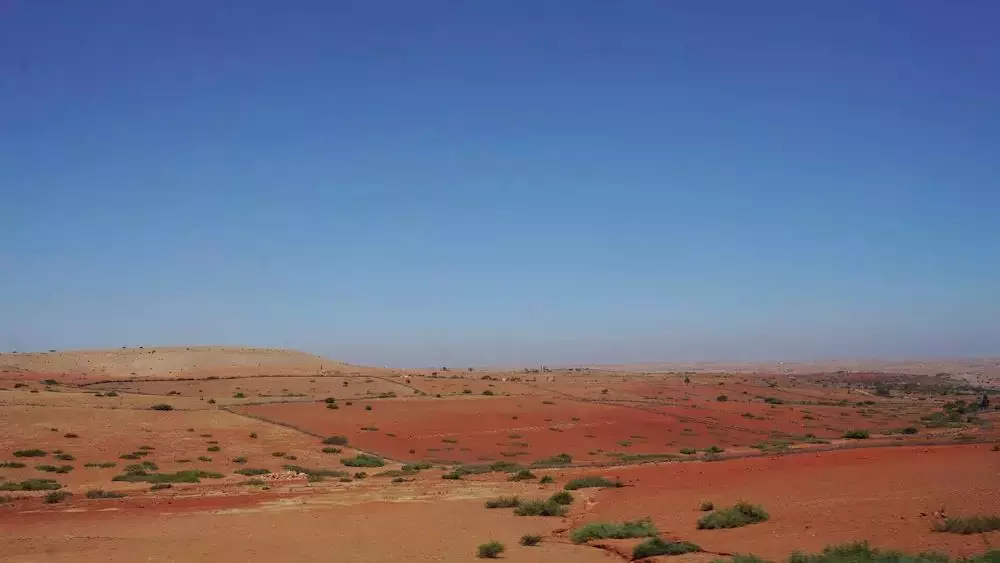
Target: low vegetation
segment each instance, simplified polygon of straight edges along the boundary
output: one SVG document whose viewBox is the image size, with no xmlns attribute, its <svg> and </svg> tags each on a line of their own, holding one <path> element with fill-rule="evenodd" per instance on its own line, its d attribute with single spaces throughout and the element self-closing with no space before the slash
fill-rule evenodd
<svg viewBox="0 0 1000 563">
<path fill-rule="evenodd" d="M 30 479 L 19 482 L 6 482 L 0 483 L 0 491 L 27 491 L 56 490 L 61 489 L 62 485 L 53 480 L 47 479 Z"/>
<path fill-rule="evenodd" d="M 305 474 L 312 481 L 319 481 L 327 477 L 336 477 L 340 478 L 349 476 L 348 472 L 336 470 L 318 468 L 320 469 L 309 468 L 296 465 L 287 464 L 282 466 L 284 470 Z"/>
<path fill-rule="evenodd" d="M 576 490 L 586 488 L 618 488 L 624 486 L 619 480 L 610 480 L 604 477 L 598 476 L 589 476 L 571 480 L 563 486 L 565 490 Z"/>
<path fill-rule="evenodd" d="M 572 463 L 572 456 L 566 453 L 562 453 L 548 458 L 545 458 L 532 462 L 533 466 L 537 467 L 560 466 Z"/>
<path fill-rule="evenodd" d="M 511 496 L 507 497 L 501 497 L 489 500 L 485 504 L 486 509 L 513 508 L 518 507 L 521 501 L 517 496 Z"/>
<path fill-rule="evenodd" d="M 857 440 L 868 439 L 870 436 L 870 432 L 867 430 L 856 429 L 843 432 L 845 433 L 841 436 L 846 439 L 853 439 Z"/>
<path fill-rule="evenodd" d="M 151 473 L 142 468 L 137 468 L 132 466 L 124 473 L 113 477 L 112 481 L 129 482 L 170 483 L 200 483 L 202 478 L 220 479 L 224 476 L 219 473 L 201 470 L 185 470 L 172 473 Z"/>
<path fill-rule="evenodd" d="M 701 548 L 697 545 L 686 541 L 666 541 L 657 537 L 653 537 L 635 546 L 633 550 L 632 559 L 640 559 L 662 555 L 678 555 L 695 552 L 700 552 Z"/>
<path fill-rule="evenodd" d="M 538 535 L 534 535 L 526 534 L 521 537 L 519 541 L 520 545 L 525 546 L 534 546 L 540 543 L 542 538 Z"/>
<path fill-rule="evenodd" d="M 650 518 L 616 523 L 596 522 L 585 525 L 572 531 L 570 537 L 573 542 L 578 544 L 600 539 L 620 539 L 646 537 L 653 537 L 657 536 L 657 531 Z"/>
<path fill-rule="evenodd" d="M 339 461 L 344 465 L 351 467 L 381 467 L 385 465 L 385 462 L 379 457 L 367 454 L 359 454 L 351 458 L 344 458 Z"/>
<path fill-rule="evenodd" d="M 339 434 L 334 436 L 330 436 L 323 439 L 322 442 L 324 445 L 345 446 L 348 444 L 348 438 Z"/>
<path fill-rule="evenodd" d="M 478 546 L 477 553 L 477 557 L 482 558 L 496 558 L 505 551 L 505 547 L 502 543 L 495 541 L 492 541 Z"/>
<path fill-rule="evenodd" d="M 235 470 L 234 473 L 246 476 L 251 476 L 269 474 L 272 472 L 266 469 L 260 468 L 240 468 L 242 469 Z"/>
<path fill-rule="evenodd" d="M 12 453 L 16 457 L 43 457 L 47 455 L 47 452 L 39 449 L 30 449 L 26 450 L 19 450 Z"/>
<path fill-rule="evenodd" d="M 54 465 L 36 465 L 35 469 L 40 471 L 60 474 L 64 474 L 71 471 L 75 468 L 70 465 L 52 466 Z"/>
<path fill-rule="evenodd" d="M 573 503 L 574 497 L 569 492 L 561 491 L 554 494 L 550 497 L 549 501 L 562 505 L 569 505 Z"/>
<path fill-rule="evenodd" d="M 970 517 L 952 517 L 946 519 L 935 526 L 935 531 L 959 534 L 972 534 L 983 533 L 1000 530 L 1000 516 L 974 516 Z"/>
<path fill-rule="evenodd" d="M 86 492 L 86 498 L 91 499 L 101 499 L 122 498 L 126 496 L 124 493 L 111 491 L 106 491 L 98 489 L 96 490 L 90 490 Z"/>
<path fill-rule="evenodd" d="M 867 541 L 849 544 L 825 547 L 819 554 L 809 554 L 795 553 L 788 558 L 788 563 L 995 563 L 1000 560 L 1000 550 L 992 550 L 981 555 L 964 558 L 951 558 L 946 555 L 938 553 L 922 553 L 918 555 L 907 554 L 899 551 L 881 550 L 870 547 Z M 755 563 L 760 561 L 759 557 L 755 559 Z"/>
<path fill-rule="evenodd" d="M 54 491 L 46 494 L 43 498 L 43 502 L 47 504 L 53 504 L 61 502 L 66 499 L 73 495 L 66 491 Z"/>
<path fill-rule="evenodd" d="M 150 407 L 152 410 L 163 411 L 169 411 L 173 410 L 173 406 L 163 403 L 158 403 L 160 404 L 155 404 Z"/>
<path fill-rule="evenodd" d="M 5 462 L 0 462 L 0 468 L 24 468 L 26 465 L 20 462 L 7 461 Z"/>
<path fill-rule="evenodd" d="M 509 480 L 512 481 L 519 481 L 535 479 L 537 476 L 527 469 L 521 469 L 512 474 Z"/>
<path fill-rule="evenodd" d="M 697 529 L 715 529 L 734 528 L 767 521 L 769 517 L 768 513 L 760 506 L 741 501 L 735 505 L 709 513 L 698 520 Z"/>
<path fill-rule="evenodd" d="M 514 514 L 520 516 L 563 517 L 567 512 L 567 507 L 550 500 L 531 500 L 529 501 L 521 501 L 514 510 Z"/>
</svg>

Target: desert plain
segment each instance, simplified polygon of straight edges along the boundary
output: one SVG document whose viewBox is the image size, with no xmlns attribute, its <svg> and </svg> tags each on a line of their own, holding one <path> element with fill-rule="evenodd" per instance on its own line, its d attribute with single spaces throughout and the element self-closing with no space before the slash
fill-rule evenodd
<svg viewBox="0 0 1000 563">
<path fill-rule="evenodd" d="M 497 557 L 511 562 L 712 561 L 751 554 L 771 562 L 835 545 L 866 541 L 874 549 L 941 553 L 953 558 L 973 557 L 1000 547 L 1000 530 L 954 534 L 947 523 L 1000 515 L 1000 360 L 853 363 L 577 366 L 570 367 L 394 369 L 353 365 L 300 352 L 272 348 L 152 347 L 0 355 L 0 562 L 297 561 L 309 562 L 473 561 L 490 541 L 504 545 Z M 767 514 L 736 526 L 716 526 L 738 502 Z M 635 537 L 588 537 L 580 530 L 634 523 Z M 635 548 L 652 538 L 683 553 L 651 555 Z"/>
</svg>

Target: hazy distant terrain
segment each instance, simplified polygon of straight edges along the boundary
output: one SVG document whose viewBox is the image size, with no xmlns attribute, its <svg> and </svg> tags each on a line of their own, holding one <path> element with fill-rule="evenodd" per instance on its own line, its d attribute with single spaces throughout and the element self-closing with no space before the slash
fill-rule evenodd
<svg viewBox="0 0 1000 563">
<path fill-rule="evenodd" d="M 175 377 L 191 377 L 211 373 L 215 375 L 255 375 L 281 373 L 316 373 L 321 370 L 344 368 L 346 364 L 299 351 L 267 348 L 251 348 L 216 346 L 152 347 L 93 350 L 79 350 L 0 354 L 0 372 L 62 373 L 82 376 L 112 378 Z"/>
<path fill-rule="evenodd" d="M 592 365 L 585 367 L 614 371 L 656 373 L 681 372 L 716 373 L 720 372 L 739 373 L 774 373 L 797 374 L 832 373 L 843 371 L 927 375 L 947 374 L 951 378 L 979 384 L 997 384 L 1000 380 L 1000 358 L 964 358 L 953 359 L 878 360 L 874 359 L 834 360 L 811 362 L 710 362 L 676 363 L 670 362 Z"/>
</svg>

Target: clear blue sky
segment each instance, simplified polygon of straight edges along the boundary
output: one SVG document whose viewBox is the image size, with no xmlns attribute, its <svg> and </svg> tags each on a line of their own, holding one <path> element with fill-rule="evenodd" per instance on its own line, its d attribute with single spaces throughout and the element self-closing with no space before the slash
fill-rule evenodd
<svg viewBox="0 0 1000 563">
<path fill-rule="evenodd" d="M 0 348 L 35 349 L 166 344 L 237 344 L 297 347 L 350 361 L 390 365 L 439 365 L 1000 355 L 1000 4 L 992 0 L 780 1 L 264 1 L 0 0 Z"/>
</svg>

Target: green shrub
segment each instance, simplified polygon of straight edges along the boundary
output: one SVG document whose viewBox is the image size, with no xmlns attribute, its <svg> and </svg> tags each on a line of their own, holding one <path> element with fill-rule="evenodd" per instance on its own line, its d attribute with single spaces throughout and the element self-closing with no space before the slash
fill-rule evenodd
<svg viewBox="0 0 1000 563">
<path fill-rule="evenodd" d="M 570 480 L 564 487 L 565 490 L 576 490 L 586 488 L 606 487 L 617 488 L 624 486 L 620 481 L 616 480 L 613 481 L 600 476 L 589 476 Z"/>
<path fill-rule="evenodd" d="M 71 493 L 64 491 L 54 491 L 46 494 L 43 499 L 43 503 L 52 504 L 61 502 L 71 496 Z"/>
<path fill-rule="evenodd" d="M 706 453 L 711 454 L 717 454 L 725 452 L 724 448 L 722 448 L 716 445 L 713 445 L 703 451 Z"/>
<path fill-rule="evenodd" d="M 83 466 L 89 468 L 108 468 L 115 467 L 117 464 L 114 462 L 91 462 L 93 463 L 88 463 Z"/>
<path fill-rule="evenodd" d="M 525 546 L 534 546 L 541 542 L 541 536 L 537 535 L 523 535 L 519 541 L 520 545 Z"/>
<path fill-rule="evenodd" d="M 855 439 L 859 440 L 863 439 L 867 439 L 871 436 L 868 430 L 854 429 L 856 430 L 850 430 L 845 432 L 842 437 L 846 439 Z"/>
<path fill-rule="evenodd" d="M 324 402 L 327 404 L 334 404 L 336 403 L 336 399 L 332 397 L 328 397 L 324 399 Z"/>
<path fill-rule="evenodd" d="M 325 445 L 344 446 L 348 444 L 348 438 L 339 434 L 334 436 L 330 436 L 323 439 L 322 442 Z"/>
<path fill-rule="evenodd" d="M 537 467 L 566 465 L 572 463 L 572 457 L 568 454 L 562 453 L 548 458 L 544 458 L 531 463 L 532 465 Z"/>
<path fill-rule="evenodd" d="M 90 490 L 86 492 L 86 498 L 91 499 L 121 498 L 126 497 L 125 493 L 100 490 Z"/>
<path fill-rule="evenodd" d="M 770 518 L 768 514 L 760 505 L 754 505 L 741 501 L 732 507 L 718 510 L 706 515 L 699 519 L 697 525 L 698 529 L 712 529 L 735 528 L 766 521 Z"/>
<path fill-rule="evenodd" d="M 700 552 L 701 548 L 697 545 L 689 542 L 681 541 L 677 542 L 665 541 L 657 537 L 653 537 L 642 542 L 634 547 L 632 557 L 634 559 L 641 559 L 661 555 L 678 555 L 695 552 Z"/>
<path fill-rule="evenodd" d="M 200 456 L 197 458 L 199 461 L 206 462 L 211 462 L 212 460 L 212 458 L 207 456 Z"/>
<path fill-rule="evenodd" d="M 883 551 L 870 547 L 867 542 L 825 547 L 820 554 L 810 554 L 794 553 L 788 558 L 788 563 L 952 563 L 995 563 L 1000 562 L 1000 550 L 993 550 L 977 556 L 952 559 L 946 555 L 932 552 L 913 555 L 897 551 Z"/>
<path fill-rule="evenodd" d="M 940 523 L 935 526 L 936 531 L 960 534 L 974 534 L 1000 530 L 1000 516 L 974 516 L 972 517 L 951 517 Z"/>
<path fill-rule="evenodd" d="M 0 462 L 0 468 L 21 468 L 25 467 L 25 463 L 10 461 L 5 462 Z"/>
<path fill-rule="evenodd" d="M 511 508 L 517 507 L 520 503 L 520 499 L 514 495 L 509 497 L 501 497 L 489 500 L 485 504 L 486 509 Z"/>
<path fill-rule="evenodd" d="M 902 429 L 901 432 L 904 434 L 916 434 L 920 431 L 917 428 L 913 426 L 909 426 Z"/>
<path fill-rule="evenodd" d="M 720 402 L 724 402 L 728 401 L 728 396 L 724 394 L 721 394 L 717 396 L 716 400 Z"/>
<path fill-rule="evenodd" d="M 249 434 L 249 438 L 253 439 L 257 439 L 258 437 L 257 433 L 256 432 L 252 432 Z"/>
<path fill-rule="evenodd" d="M 496 558 L 505 551 L 505 547 L 502 543 L 495 541 L 491 541 L 491 542 L 480 545 L 477 550 L 477 557 L 482 558 Z"/>
<path fill-rule="evenodd" d="M 164 483 L 200 483 L 201 478 L 207 478 L 218 479 L 223 477 L 223 474 L 201 470 L 186 470 L 173 473 L 149 473 L 144 470 L 138 470 L 136 471 L 128 472 L 113 477 L 112 481 L 133 482 Z"/>
<path fill-rule="evenodd" d="M 432 464 L 425 462 L 416 462 L 418 463 L 406 464 L 402 466 L 402 470 L 407 471 L 413 471 L 415 472 L 432 468 Z"/>
<path fill-rule="evenodd" d="M 52 490 L 62 489 L 62 485 L 51 479 L 29 479 L 19 482 L 8 482 L 0 483 L 0 491 L 29 491 Z"/>
<path fill-rule="evenodd" d="M 527 469 L 520 469 L 512 475 L 509 479 L 511 481 L 520 481 L 533 479 L 537 476 Z"/>
<path fill-rule="evenodd" d="M 359 454 L 352 458 L 343 458 L 339 461 L 344 465 L 351 467 L 381 467 L 385 465 L 385 462 L 379 457 L 367 454 Z"/>
<path fill-rule="evenodd" d="M 491 390 L 484 390 L 482 393 L 482 395 L 487 396 L 492 396 L 496 394 Z"/>
<path fill-rule="evenodd" d="M 556 481 L 555 480 L 552 476 L 548 475 L 544 475 L 539 481 L 540 484 L 548 484 L 553 483 Z"/>
<path fill-rule="evenodd" d="M 341 453 L 342 449 L 338 447 L 325 447 L 320 450 L 324 453 L 333 454 Z"/>
<path fill-rule="evenodd" d="M 680 451 L 681 454 L 688 455 L 692 455 L 697 453 L 697 450 L 693 448 L 682 448 Z"/>
<path fill-rule="evenodd" d="M 174 410 L 172 406 L 168 404 L 161 403 L 159 404 L 155 404 L 150 407 L 152 410 L 163 411 L 169 411 Z"/>
<path fill-rule="evenodd" d="M 216 452 L 221 451 L 221 448 L 218 446 L 211 446 L 207 448 L 207 451 L 212 452 Z"/>
<path fill-rule="evenodd" d="M 47 472 L 62 474 L 68 473 L 74 469 L 73 466 L 67 465 L 58 466 L 48 465 L 36 465 L 35 469 L 40 471 Z"/>
<path fill-rule="evenodd" d="M 158 483 L 151 486 L 150 489 L 152 491 L 167 489 L 169 489 L 173 487 L 173 485 L 169 483 Z"/>
<path fill-rule="evenodd" d="M 657 531 L 650 518 L 618 523 L 594 522 L 573 530 L 570 535 L 571 539 L 574 543 L 585 543 L 592 540 L 603 539 L 619 539 L 656 536 Z"/>
<path fill-rule="evenodd" d="M 521 501 L 514 510 L 514 514 L 520 516 L 534 516 L 557 517 L 565 516 L 568 508 L 555 502 L 544 500 L 532 500 L 530 501 Z"/>
<path fill-rule="evenodd" d="M 56 459 L 64 461 L 71 461 L 76 459 L 73 455 L 66 453 L 60 453 L 55 456 Z"/>
<path fill-rule="evenodd" d="M 573 495 L 566 491 L 561 491 L 552 495 L 548 500 L 560 505 L 570 505 L 574 500 Z"/>
<path fill-rule="evenodd" d="M 12 453 L 16 457 L 43 457 L 47 455 L 47 452 L 37 449 L 30 449 L 26 450 L 19 450 Z"/>
<path fill-rule="evenodd" d="M 714 503 L 713 503 L 709 501 L 703 501 L 700 506 L 700 510 L 705 512 L 714 510 Z"/>
<path fill-rule="evenodd" d="M 68 433 L 64 434 L 65 439 L 66 438 L 70 438 L 71 439 L 80 437 L 76 434 L 74 433 Z"/>
<path fill-rule="evenodd" d="M 365 405 L 364 409 L 367 411 L 371 411 L 372 410 L 372 406 L 370 405 Z"/>
<path fill-rule="evenodd" d="M 713 563 L 772 563 L 755 555 L 740 555 L 738 554 L 731 557 L 728 561 L 720 559 L 713 560 Z"/>
<path fill-rule="evenodd" d="M 242 468 L 234 471 L 234 473 L 246 476 L 251 476 L 269 474 L 272 472 L 268 470 L 261 468 Z"/>
</svg>

